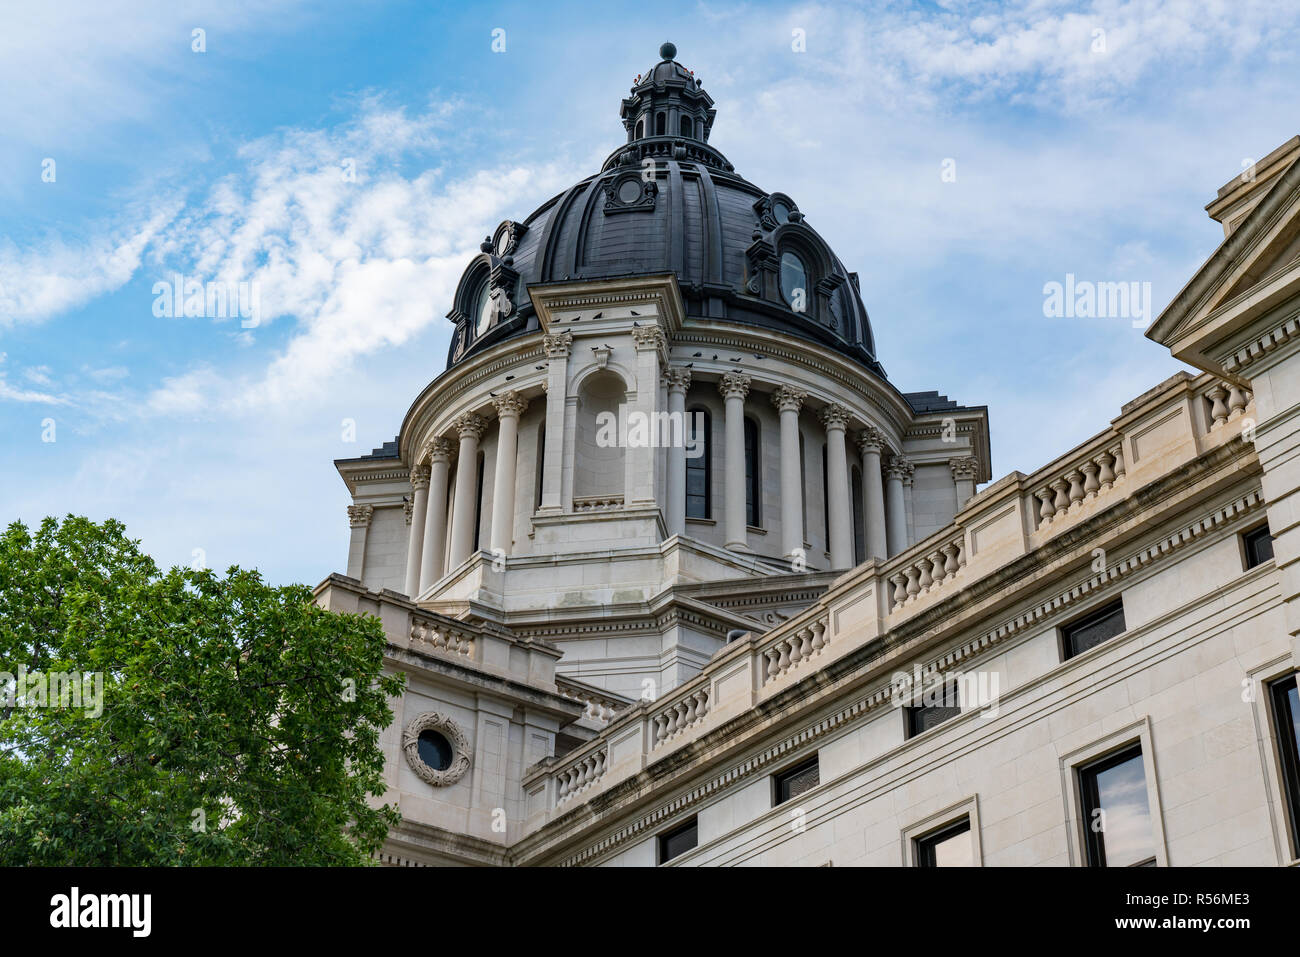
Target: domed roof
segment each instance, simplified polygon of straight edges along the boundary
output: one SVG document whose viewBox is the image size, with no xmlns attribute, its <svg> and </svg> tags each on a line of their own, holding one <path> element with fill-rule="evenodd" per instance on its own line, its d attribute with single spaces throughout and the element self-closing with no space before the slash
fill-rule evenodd
<svg viewBox="0 0 1300 957">
<path fill-rule="evenodd" d="M 776 330 L 832 347 L 883 377 L 856 274 L 848 272 L 787 194 L 768 192 L 746 181 L 708 141 L 715 113 L 712 100 L 693 73 L 674 60 L 676 48 L 664 43 L 661 62 L 637 77 L 620 110 L 628 140 L 609 156 L 599 171 L 548 201 L 522 222 L 503 221 L 463 274 L 449 318 L 456 324 L 448 367 L 493 344 L 540 328 L 526 288 L 535 284 L 675 273 L 688 316 Z"/>
</svg>

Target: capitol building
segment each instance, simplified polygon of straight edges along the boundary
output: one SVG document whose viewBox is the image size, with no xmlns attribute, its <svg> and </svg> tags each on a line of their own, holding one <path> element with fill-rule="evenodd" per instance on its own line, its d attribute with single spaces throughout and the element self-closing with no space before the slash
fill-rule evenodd
<svg viewBox="0 0 1300 957">
<path fill-rule="evenodd" d="M 1300 857 L 1300 529 L 1300 136 L 1221 188 L 1208 208 L 1226 238 L 1145 334 L 1192 369 L 1142 389 L 1075 449 L 1054 448 L 1045 432 L 1041 469 L 994 475 L 987 409 L 955 382 L 903 393 L 886 376 L 856 275 L 834 252 L 797 196 L 750 184 L 711 141 L 715 103 L 669 43 L 620 103 L 624 137 L 598 170 L 518 221 L 503 221 L 466 266 L 447 314 L 454 328 L 446 369 L 412 399 L 395 440 L 335 465 L 351 496 L 347 566 L 315 589 L 324 608 L 379 617 L 388 637 L 387 667 L 407 681 L 384 736 L 387 794 L 403 816 L 379 856 L 386 865 L 583 865 L 972 866 L 1295 865 Z"/>
</svg>

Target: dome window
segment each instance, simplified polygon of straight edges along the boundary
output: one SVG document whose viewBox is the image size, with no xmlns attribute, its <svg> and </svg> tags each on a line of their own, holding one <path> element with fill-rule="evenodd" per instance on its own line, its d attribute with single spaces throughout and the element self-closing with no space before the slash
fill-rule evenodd
<svg viewBox="0 0 1300 957">
<path fill-rule="evenodd" d="M 644 135 L 644 119 L 639 119 L 636 124 L 635 131 L 635 139 L 641 139 Z"/>
<path fill-rule="evenodd" d="M 488 280 L 485 278 L 479 287 L 475 300 L 474 317 L 476 317 L 476 335 L 483 335 L 490 327 L 493 314 L 493 304 L 490 292 Z"/>
<path fill-rule="evenodd" d="M 661 112 L 656 115 L 656 135 L 663 136 L 666 132 L 666 113 Z"/>
<path fill-rule="evenodd" d="M 791 208 L 788 204 L 781 200 L 777 200 L 772 205 L 772 210 L 773 216 L 777 222 L 781 224 L 788 223 L 790 219 Z"/>
<path fill-rule="evenodd" d="M 808 271 L 803 260 L 797 253 L 787 250 L 780 257 L 780 291 L 785 301 L 795 312 L 804 313 L 808 312 Z"/>
<path fill-rule="evenodd" d="M 680 132 L 683 137 L 693 137 L 693 127 L 691 117 L 682 115 L 680 123 Z"/>
</svg>

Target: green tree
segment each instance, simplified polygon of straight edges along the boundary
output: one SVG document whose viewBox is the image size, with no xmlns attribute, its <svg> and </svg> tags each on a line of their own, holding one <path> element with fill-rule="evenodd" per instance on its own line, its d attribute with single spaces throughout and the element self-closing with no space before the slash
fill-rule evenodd
<svg viewBox="0 0 1300 957">
<path fill-rule="evenodd" d="M 399 816 L 394 807 L 378 805 L 384 789 L 379 734 L 393 719 L 387 700 L 401 692 L 403 678 L 381 673 L 386 638 L 377 618 L 323 611 L 306 586 L 271 587 L 255 572 L 232 568 L 223 577 L 211 571 L 175 568 L 164 574 L 119 524 L 69 516 L 61 523 L 48 517 L 34 534 L 15 522 L 0 537 L 0 671 L 16 676 L 0 692 L 0 865 L 343 865 L 367 863 Z M 78 707 L 36 706 L 44 678 L 67 673 L 102 674 L 102 711 L 95 713 L 92 678 Z M 15 686 L 20 667 L 28 673 L 23 689 Z"/>
</svg>

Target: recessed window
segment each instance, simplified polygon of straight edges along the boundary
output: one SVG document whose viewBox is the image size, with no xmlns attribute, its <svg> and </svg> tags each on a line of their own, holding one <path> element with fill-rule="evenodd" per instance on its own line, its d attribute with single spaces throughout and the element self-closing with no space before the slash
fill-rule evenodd
<svg viewBox="0 0 1300 957">
<path fill-rule="evenodd" d="M 974 850 L 969 817 L 964 818 L 915 839 L 916 865 L 920 867 L 970 867 L 975 865 Z"/>
<path fill-rule="evenodd" d="M 666 114 L 661 112 L 656 115 L 656 123 L 655 128 L 656 134 L 661 136 L 665 134 L 666 120 Z"/>
<path fill-rule="evenodd" d="M 483 521 L 483 506 L 485 475 L 485 456 L 481 451 L 478 456 L 477 465 L 476 494 L 474 528 L 472 549 L 478 552 L 481 544 L 480 540 L 481 528 Z"/>
<path fill-rule="evenodd" d="M 802 259 L 793 251 L 785 251 L 780 258 L 780 290 L 785 301 L 795 312 L 806 312 L 808 303 L 808 272 Z"/>
<path fill-rule="evenodd" d="M 851 470 L 852 521 L 853 529 L 855 563 L 860 564 L 865 561 L 865 532 L 864 501 L 861 470 L 855 465 Z"/>
<path fill-rule="evenodd" d="M 906 706 L 907 734 L 909 738 L 922 733 L 960 714 L 961 710 L 959 702 L 957 681 L 948 679 L 923 688 L 918 694 L 914 704 Z"/>
<path fill-rule="evenodd" d="M 705 519 L 711 518 L 711 456 L 710 433 L 711 421 L 707 410 L 697 409 L 689 413 L 687 426 L 690 431 L 685 459 L 686 477 L 686 517 Z"/>
<path fill-rule="evenodd" d="M 644 119 L 639 119 L 636 124 L 635 133 L 635 138 L 638 139 L 643 138 L 644 132 Z"/>
<path fill-rule="evenodd" d="M 476 331 L 479 336 L 485 333 L 490 326 L 493 312 L 491 296 L 488 282 L 484 280 L 477 292 L 475 303 Z"/>
<path fill-rule="evenodd" d="M 1126 631 L 1122 600 L 1117 600 L 1061 628 L 1064 658 L 1068 659 L 1078 655 L 1099 644 Z"/>
<path fill-rule="evenodd" d="M 756 528 L 761 526 L 761 497 L 762 481 L 758 425 L 752 418 L 744 418 L 744 436 L 746 487 L 746 520 L 748 525 Z"/>
<path fill-rule="evenodd" d="M 693 132 L 692 118 L 688 116 L 682 116 L 680 120 L 680 131 L 682 136 L 687 137 L 691 137 Z"/>
<path fill-rule="evenodd" d="M 451 766 L 454 756 L 454 749 L 448 739 L 439 732 L 427 729 L 419 733 L 418 740 L 418 754 L 421 760 L 436 771 L 445 771 Z"/>
<path fill-rule="evenodd" d="M 697 819 L 693 818 L 688 822 L 658 836 L 659 864 L 665 863 L 695 848 L 698 843 Z"/>
<path fill-rule="evenodd" d="M 777 222 L 783 224 L 789 222 L 790 214 L 791 210 L 788 204 L 780 200 L 776 200 L 772 205 L 772 210 L 773 216 Z"/>
<path fill-rule="evenodd" d="M 1285 679 L 1275 682 L 1270 686 L 1276 741 L 1282 768 L 1284 789 L 1287 796 L 1287 808 L 1291 826 L 1292 853 L 1300 859 L 1300 693 L 1297 688 L 1297 677 L 1293 675 Z"/>
<path fill-rule="evenodd" d="M 819 763 L 817 755 L 812 758 L 773 776 L 773 805 L 777 806 L 795 798 L 819 785 Z"/>
<path fill-rule="evenodd" d="M 1265 562 L 1273 559 L 1273 540 L 1267 523 L 1243 534 L 1242 538 L 1245 556 L 1245 569 L 1253 568 Z"/>
<path fill-rule="evenodd" d="M 1083 825 L 1089 866 L 1101 867 L 1156 866 L 1156 855 L 1142 752 L 1139 744 L 1079 769 Z"/>
<path fill-rule="evenodd" d="M 642 192 L 642 187 L 639 180 L 630 178 L 624 180 L 618 187 L 617 195 L 620 202 L 626 205 L 630 205 L 637 202 L 641 198 Z"/>
</svg>

